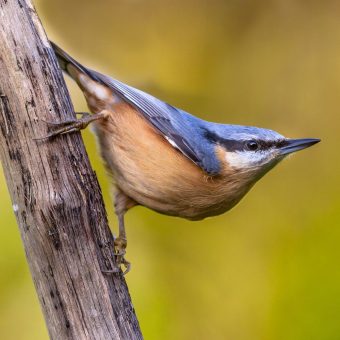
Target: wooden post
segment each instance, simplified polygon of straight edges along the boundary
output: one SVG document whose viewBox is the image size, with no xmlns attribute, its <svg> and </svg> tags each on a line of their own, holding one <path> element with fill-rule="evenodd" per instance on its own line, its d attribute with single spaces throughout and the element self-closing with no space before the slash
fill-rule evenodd
<svg viewBox="0 0 340 340">
<path fill-rule="evenodd" d="M 121 273 L 108 275 L 101 272 L 114 268 L 113 238 L 109 229 L 100 189 L 95 175 L 90 165 L 80 134 L 75 133 L 58 137 L 52 140 L 38 141 L 33 139 L 47 134 L 46 121 L 57 121 L 75 118 L 68 92 L 54 55 L 34 8 L 29 0 L 0 0 L 0 156 L 29 265 L 51 339 L 65 340 L 102 339 L 143 339 L 141 334 L 125 281 Z"/>
</svg>

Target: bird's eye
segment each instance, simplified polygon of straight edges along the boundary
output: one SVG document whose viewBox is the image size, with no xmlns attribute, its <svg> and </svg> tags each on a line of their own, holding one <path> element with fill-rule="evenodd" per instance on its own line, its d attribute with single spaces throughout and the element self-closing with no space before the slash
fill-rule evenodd
<svg viewBox="0 0 340 340">
<path fill-rule="evenodd" d="M 259 144 L 255 141 L 251 140 L 253 141 L 248 141 L 246 144 L 247 149 L 251 151 L 255 151 L 259 149 Z"/>
</svg>

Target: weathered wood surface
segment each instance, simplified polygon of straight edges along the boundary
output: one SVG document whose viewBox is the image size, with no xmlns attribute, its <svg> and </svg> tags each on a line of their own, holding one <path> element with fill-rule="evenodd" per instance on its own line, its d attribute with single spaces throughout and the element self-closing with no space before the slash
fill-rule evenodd
<svg viewBox="0 0 340 340">
<path fill-rule="evenodd" d="M 73 108 L 61 73 L 35 10 L 29 0 L 0 0 L 0 155 L 29 265 L 51 339 L 104 339 L 143 339 L 139 327 L 124 278 L 121 274 L 105 275 L 101 270 L 112 269 L 114 265 L 113 238 L 109 229 L 100 189 L 95 175 L 91 167 L 79 133 L 68 134 L 48 141 L 37 141 L 33 138 L 46 135 L 47 128 L 43 120 L 56 121 L 74 118 Z"/>
</svg>

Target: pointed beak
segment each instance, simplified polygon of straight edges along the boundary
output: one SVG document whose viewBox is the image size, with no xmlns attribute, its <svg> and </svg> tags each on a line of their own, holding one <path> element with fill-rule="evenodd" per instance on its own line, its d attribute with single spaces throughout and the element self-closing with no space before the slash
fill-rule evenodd
<svg viewBox="0 0 340 340">
<path fill-rule="evenodd" d="M 309 147 L 321 141 L 320 140 L 320 139 L 309 138 L 305 138 L 303 139 L 287 139 L 282 147 L 280 147 L 280 153 L 281 155 L 285 155 L 304 149 Z"/>
</svg>

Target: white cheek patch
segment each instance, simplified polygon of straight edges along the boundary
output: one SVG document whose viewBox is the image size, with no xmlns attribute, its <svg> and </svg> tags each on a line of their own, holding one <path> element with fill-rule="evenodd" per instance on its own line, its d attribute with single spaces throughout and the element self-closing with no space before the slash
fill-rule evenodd
<svg viewBox="0 0 340 340">
<path fill-rule="evenodd" d="M 230 167 L 241 169 L 244 169 L 259 165 L 260 165 L 264 162 L 266 158 L 266 154 L 260 151 L 256 152 L 244 151 L 240 151 L 242 152 L 226 152 L 226 154 L 225 158 Z"/>
</svg>

